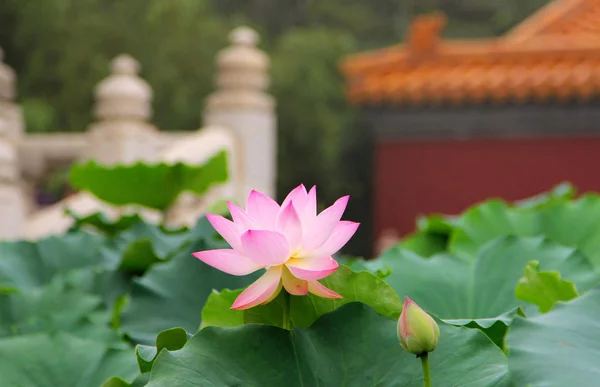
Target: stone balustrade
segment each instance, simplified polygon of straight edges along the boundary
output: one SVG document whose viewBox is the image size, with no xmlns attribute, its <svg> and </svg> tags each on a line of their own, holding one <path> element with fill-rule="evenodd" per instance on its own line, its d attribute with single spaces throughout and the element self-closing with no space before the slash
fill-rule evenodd
<svg viewBox="0 0 600 387">
<path fill-rule="evenodd" d="M 269 59 L 257 46 L 259 38 L 256 32 L 246 27 L 241 27 L 232 31 L 230 38 L 231 45 L 220 52 L 217 58 L 216 90 L 209 96 L 204 111 L 204 127 L 194 132 L 162 132 L 152 124 L 152 88 L 139 75 L 140 63 L 127 54 L 120 55 L 111 62 L 111 74 L 97 85 L 94 91 L 96 103 L 94 110 L 95 120 L 84 133 L 56 133 L 23 135 L 23 123 L 19 106 L 15 102 L 15 72 L 3 63 L 0 54 L 0 240 L 21 238 L 35 239 L 66 231 L 73 222 L 63 213 L 67 208 L 80 215 L 101 211 L 114 218 L 126 212 L 138 211 L 150 221 L 158 220 L 160 216 L 151 210 L 132 207 L 114 208 L 84 193 L 79 193 L 48 207 L 37 210 L 32 206 L 23 187 L 39 178 L 53 162 L 73 162 L 93 159 L 107 165 L 165 161 L 170 162 L 182 161 L 192 164 L 202 163 L 221 150 L 227 150 L 231 181 L 213 189 L 202 198 L 184 194 L 169 212 L 169 223 L 178 225 L 194 223 L 211 202 L 225 197 L 242 201 L 251 189 L 258 189 L 270 195 L 275 194 L 276 154 L 276 123 L 273 98 L 266 92 L 269 82 Z"/>
</svg>

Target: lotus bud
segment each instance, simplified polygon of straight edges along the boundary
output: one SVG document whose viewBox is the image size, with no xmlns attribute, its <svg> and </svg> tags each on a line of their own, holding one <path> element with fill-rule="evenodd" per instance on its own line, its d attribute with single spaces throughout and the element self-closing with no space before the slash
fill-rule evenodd
<svg viewBox="0 0 600 387">
<path fill-rule="evenodd" d="M 438 343 L 440 334 L 439 328 L 435 320 L 408 297 L 405 297 L 403 309 L 397 327 L 398 338 L 402 347 L 407 351 L 418 356 L 434 351 Z"/>
</svg>

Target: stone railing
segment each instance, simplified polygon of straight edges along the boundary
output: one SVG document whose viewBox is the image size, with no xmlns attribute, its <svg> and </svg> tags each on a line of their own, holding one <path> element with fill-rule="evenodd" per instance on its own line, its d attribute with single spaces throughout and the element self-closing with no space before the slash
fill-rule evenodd
<svg viewBox="0 0 600 387">
<path fill-rule="evenodd" d="M 169 211 L 168 223 L 179 225 L 193 223 L 215 199 L 230 198 L 241 201 L 251 189 L 257 189 L 274 196 L 276 165 L 276 123 L 273 98 L 267 94 L 269 59 L 257 46 L 259 36 L 252 30 L 241 26 L 230 34 L 231 45 L 218 54 L 217 90 L 209 96 L 204 112 L 204 128 L 194 132 L 161 132 L 150 123 L 152 94 L 150 86 L 138 76 L 139 64 L 129 55 L 121 55 L 111 62 L 111 75 L 99 83 L 95 90 L 96 104 L 94 113 L 96 120 L 83 135 L 62 133 L 38 135 L 23 135 L 23 127 L 19 107 L 14 101 L 15 76 L 12 70 L 0 62 L 0 240 L 21 238 L 34 239 L 66 231 L 72 225 L 72 219 L 64 214 L 67 208 L 80 216 L 101 211 L 112 217 L 135 211 L 151 221 L 159 219 L 160 213 L 134 207 L 118 208 L 112 207 L 84 193 L 79 193 L 43 209 L 36 210 L 27 199 L 27 181 L 35 180 L 53 159 L 76 161 L 92 159 L 107 165 L 126 164 L 137 162 L 181 161 L 199 165 L 221 150 L 227 150 L 230 175 L 228 183 L 212 188 L 203 198 L 184 194 Z"/>
</svg>

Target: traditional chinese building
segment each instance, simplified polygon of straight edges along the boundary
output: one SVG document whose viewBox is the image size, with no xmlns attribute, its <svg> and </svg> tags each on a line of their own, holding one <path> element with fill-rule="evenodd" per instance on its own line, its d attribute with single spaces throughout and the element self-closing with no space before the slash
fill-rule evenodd
<svg viewBox="0 0 600 387">
<path fill-rule="evenodd" d="M 544 191 L 564 180 L 570 181 L 581 190 L 600 190 L 600 0 L 555 0 L 502 37 L 471 40 L 448 40 L 441 37 L 445 19 L 441 14 L 417 17 L 410 27 L 408 39 L 404 44 L 350 56 L 343 64 L 349 100 L 361 108 L 363 122 L 373 135 L 374 149 L 373 211 L 376 237 L 386 230 L 394 230 L 401 235 L 413 231 L 417 215 L 434 212 L 456 213 L 473 203 L 493 196 L 514 200 Z"/>
</svg>

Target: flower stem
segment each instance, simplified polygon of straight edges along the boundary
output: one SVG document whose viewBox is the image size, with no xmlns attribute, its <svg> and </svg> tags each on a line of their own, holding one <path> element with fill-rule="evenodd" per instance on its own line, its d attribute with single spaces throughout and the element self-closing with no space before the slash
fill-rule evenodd
<svg viewBox="0 0 600 387">
<path fill-rule="evenodd" d="M 284 329 L 289 330 L 291 330 L 290 308 L 290 294 L 286 291 L 283 291 L 284 295 L 283 316 L 283 322 L 282 324 Z"/>
<path fill-rule="evenodd" d="M 428 354 L 427 352 L 419 356 L 420 357 L 423 371 L 423 375 L 424 381 L 423 386 L 426 387 L 431 387 L 432 385 L 431 383 L 430 366 Z"/>
</svg>

